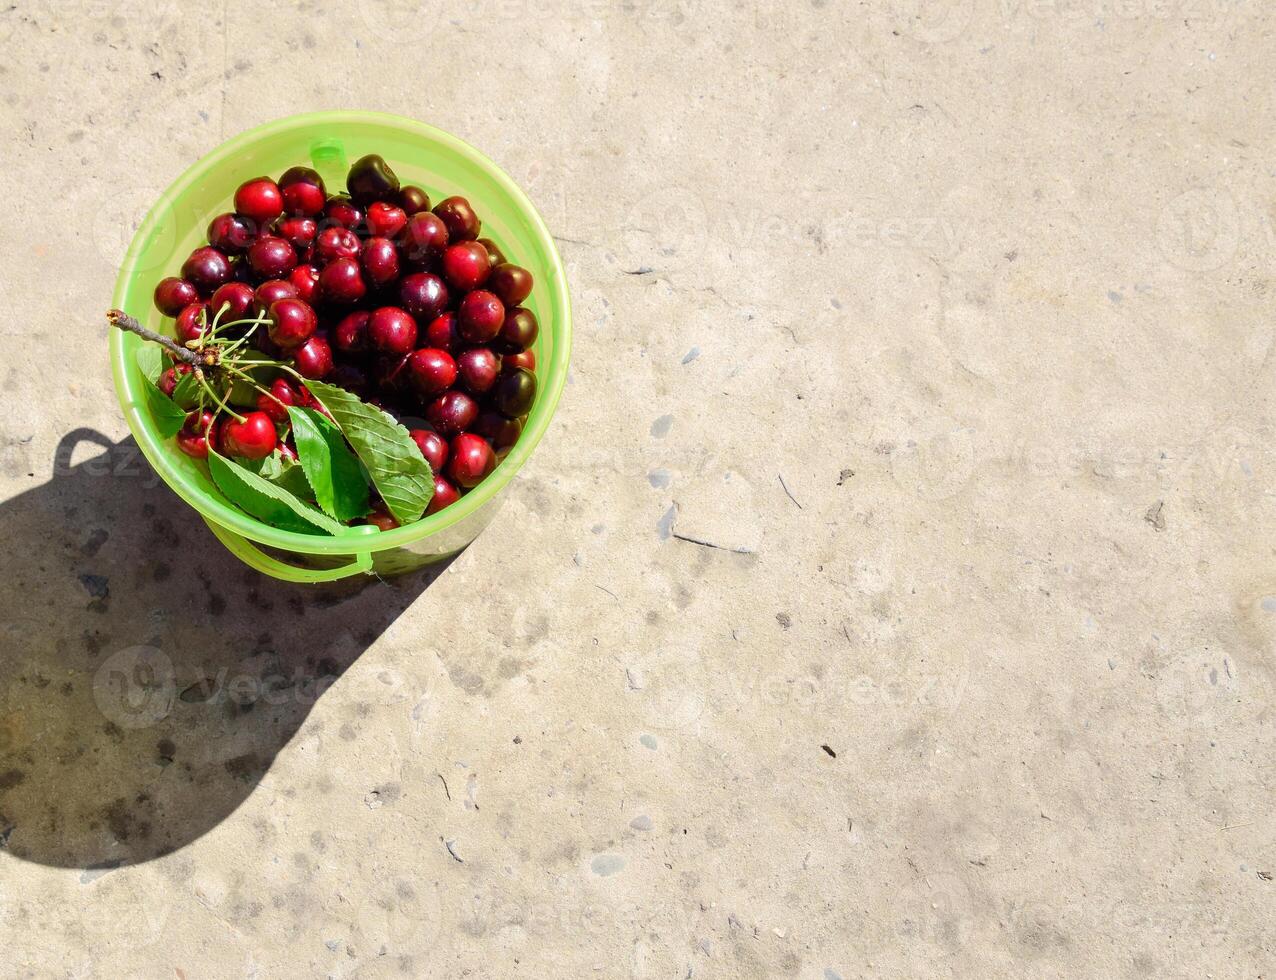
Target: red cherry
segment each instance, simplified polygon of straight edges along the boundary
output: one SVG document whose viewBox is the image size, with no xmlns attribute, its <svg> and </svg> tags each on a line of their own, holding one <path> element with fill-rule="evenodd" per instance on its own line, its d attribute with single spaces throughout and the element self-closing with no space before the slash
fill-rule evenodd
<svg viewBox="0 0 1276 980">
<path fill-rule="evenodd" d="M 479 244 L 483 245 L 488 253 L 490 265 L 493 269 L 506 261 L 504 254 L 496 244 L 489 238 L 478 239 Z"/>
<path fill-rule="evenodd" d="M 367 325 L 370 315 L 368 311 L 355 311 L 347 315 L 339 321 L 333 332 L 333 343 L 337 350 L 349 354 L 361 353 L 367 350 Z"/>
<path fill-rule="evenodd" d="M 221 286 L 214 292 L 209 305 L 210 315 L 218 319 L 218 323 L 227 323 L 244 318 L 252 308 L 254 303 L 254 290 L 246 283 L 232 281 Z M 223 312 L 223 306 L 227 307 Z"/>
<path fill-rule="evenodd" d="M 177 444 L 183 453 L 196 459 L 207 459 L 211 448 L 209 440 L 214 417 L 211 411 L 195 411 L 188 415 L 183 427 L 177 435 Z"/>
<path fill-rule="evenodd" d="M 184 307 L 198 300 L 198 292 L 192 283 L 177 277 L 167 277 L 158 283 L 153 294 L 155 306 L 164 316 L 176 317 Z"/>
<path fill-rule="evenodd" d="M 363 211 L 352 202 L 347 195 L 336 195 L 327 200 L 324 210 L 327 225 L 338 225 L 352 230 L 362 225 L 364 218 Z"/>
<path fill-rule="evenodd" d="M 238 255 L 243 253 L 257 237 L 258 227 L 256 222 L 233 213 L 224 213 L 213 218 L 207 229 L 207 238 L 210 245 L 215 247 L 227 255 Z"/>
<path fill-rule="evenodd" d="M 539 326 L 536 317 L 530 310 L 520 307 L 507 309 L 500 331 L 497 347 L 504 352 L 513 353 L 530 348 L 538 336 Z"/>
<path fill-rule="evenodd" d="M 428 211 L 423 211 L 411 216 L 397 236 L 397 242 L 403 250 L 406 261 L 420 266 L 430 265 L 443 255 L 449 240 L 446 226 L 437 216 Z"/>
<path fill-rule="evenodd" d="M 449 450 L 448 443 L 437 433 L 429 429 L 412 429 L 409 434 L 429 464 L 433 473 L 437 474 L 442 472 L 447 461 Z"/>
<path fill-rule="evenodd" d="M 219 286 L 231 279 L 232 269 L 229 259 L 219 250 L 210 246 L 204 246 L 194 250 L 182 266 L 182 276 L 196 287 L 202 295 L 209 295 Z"/>
<path fill-rule="evenodd" d="M 322 177 L 312 169 L 299 166 L 288 169 L 280 178 L 279 185 L 286 213 L 308 217 L 315 217 L 323 212 L 326 198 L 325 186 Z"/>
<path fill-rule="evenodd" d="M 464 296 L 457 310 L 457 330 L 463 340 L 472 343 L 484 343 L 493 339 L 500 333 L 505 317 L 505 309 L 500 300 L 491 292 L 484 290 L 474 290 Z"/>
<path fill-rule="evenodd" d="M 411 353 L 408 365 L 408 370 L 415 389 L 424 397 L 434 396 L 450 388 L 456 382 L 458 369 L 456 361 L 446 351 L 430 348 L 424 348 Z"/>
<path fill-rule="evenodd" d="M 236 212 L 263 225 L 274 220 L 283 212 L 284 202 L 280 189 L 276 183 L 267 177 L 259 177 L 246 182 L 239 187 L 235 194 L 234 201 Z"/>
<path fill-rule="evenodd" d="M 426 511 L 427 515 L 437 513 L 460 499 L 460 494 L 452 484 L 441 474 L 435 474 L 434 479 L 434 494 Z"/>
<path fill-rule="evenodd" d="M 371 313 L 367 323 L 367 339 L 373 350 L 388 354 L 404 355 L 412 351 L 417 339 L 417 324 L 408 312 L 399 307 L 379 307 Z"/>
<path fill-rule="evenodd" d="M 447 225 L 449 236 L 452 241 L 472 240 L 477 238 L 480 230 L 481 224 L 470 203 L 464 197 L 454 196 L 441 201 L 432 211 Z"/>
<path fill-rule="evenodd" d="M 164 370 L 157 382 L 157 387 L 167 396 L 172 397 L 181 375 L 189 374 L 193 369 L 190 364 L 183 362 L 178 363 Z"/>
<path fill-rule="evenodd" d="M 408 216 L 402 208 L 384 201 L 378 201 L 369 205 L 366 216 L 368 229 L 372 236 L 393 239 L 407 223 Z"/>
<path fill-rule="evenodd" d="M 457 356 L 456 365 L 461 384 L 472 394 L 480 395 L 488 391 L 496 381 L 500 370 L 500 360 L 490 349 L 480 347 L 466 350 Z"/>
<path fill-rule="evenodd" d="M 455 354 L 461 347 L 463 343 L 457 331 L 455 315 L 450 311 L 444 313 L 432 320 L 427 328 L 426 335 L 427 346 L 443 350 Z"/>
<path fill-rule="evenodd" d="M 271 417 L 274 421 L 282 423 L 288 421 L 289 417 L 287 410 L 288 406 L 303 406 L 302 395 L 285 378 L 277 378 L 271 383 L 270 396 L 262 394 L 257 397 L 257 408 Z"/>
<path fill-rule="evenodd" d="M 495 467 L 496 461 L 492 446 L 480 436 L 466 432 L 455 436 L 451 443 L 447 474 L 453 482 L 463 487 L 470 488 L 474 487 L 490 474 Z"/>
<path fill-rule="evenodd" d="M 312 379 L 322 379 L 332 371 L 334 363 L 331 348 L 327 340 L 320 336 L 312 336 L 296 349 L 293 355 L 297 370 L 302 376 Z"/>
<path fill-rule="evenodd" d="M 489 410 L 481 413 L 474 422 L 471 431 L 489 441 L 498 457 L 502 457 L 516 442 L 522 432 L 522 423 L 517 419 L 510 419 L 495 411 Z"/>
<path fill-rule="evenodd" d="M 321 270 L 319 280 L 319 295 L 323 298 L 338 304 L 350 305 L 363 298 L 367 290 L 358 261 L 352 258 L 344 257 L 335 259 Z"/>
<path fill-rule="evenodd" d="M 299 299 L 286 298 L 277 301 L 269 308 L 269 335 L 272 342 L 286 350 L 298 347 L 312 337 L 318 325 L 317 317 L 312 307 Z"/>
<path fill-rule="evenodd" d="M 430 203 L 427 193 L 419 187 L 412 185 L 406 185 L 401 187 L 399 195 L 399 204 L 408 216 L 424 211 L 429 211 Z"/>
<path fill-rule="evenodd" d="M 511 373 L 516 370 L 523 369 L 534 372 L 536 365 L 536 355 L 531 349 L 516 353 L 503 355 L 501 363 L 501 373 Z"/>
<path fill-rule="evenodd" d="M 442 256 L 442 266 L 444 277 L 452 288 L 462 291 L 474 290 L 483 285 L 490 273 L 490 261 L 485 248 L 476 242 L 470 241 L 463 241 L 448 246 Z"/>
<path fill-rule="evenodd" d="M 304 252 L 315 240 L 317 233 L 317 224 L 313 219 L 302 217 L 287 217 L 276 224 L 276 233 L 290 243 L 299 252 Z"/>
<path fill-rule="evenodd" d="M 263 279 L 275 279 L 283 277 L 297 265 L 297 254 L 292 245 L 284 239 L 273 235 L 263 235 L 250 246 L 247 255 L 247 260 L 254 271 Z"/>
<path fill-rule="evenodd" d="M 450 437 L 467 430 L 474 421 L 478 413 L 477 403 L 468 394 L 455 389 L 443 393 L 426 407 L 426 418 L 441 434 Z"/>
<path fill-rule="evenodd" d="M 382 531 L 388 531 L 396 529 L 400 526 L 399 522 L 393 517 L 383 505 L 378 505 L 364 519 L 366 524 L 376 526 Z"/>
<path fill-rule="evenodd" d="M 350 258 L 358 256 L 360 252 L 360 240 L 355 233 L 344 227 L 335 226 L 326 228 L 318 234 L 315 243 L 316 256 L 321 263 L 327 263 L 337 258 Z"/>
<path fill-rule="evenodd" d="M 400 300 L 403 307 L 416 318 L 427 323 L 441 314 L 448 304 L 449 298 L 448 289 L 440 278 L 430 273 L 413 273 L 403 278 L 400 283 Z"/>
<path fill-rule="evenodd" d="M 368 280 L 377 286 L 387 285 L 399 277 L 399 262 L 398 253 L 394 245 L 389 239 L 382 237 L 371 237 L 362 246 L 361 263 Z"/>
<path fill-rule="evenodd" d="M 209 321 L 209 317 L 206 304 L 202 302 L 195 302 L 183 308 L 176 319 L 175 331 L 179 342 L 184 345 L 202 335 Z"/>
<path fill-rule="evenodd" d="M 297 265 L 289 274 L 288 281 L 295 288 L 297 297 L 305 302 L 313 304 L 317 293 L 319 274 L 319 270 L 313 264 Z"/>
<path fill-rule="evenodd" d="M 510 418 L 520 418 L 528 413 L 535 399 L 537 386 L 535 376 L 528 370 L 516 370 L 511 372 L 501 374 L 493 388 L 490 395 L 490 403 L 501 413 Z"/>
<path fill-rule="evenodd" d="M 260 313 L 269 311 L 270 307 L 279 300 L 299 297 L 299 291 L 290 280 L 271 279 L 260 284 L 256 289 L 254 294 L 256 311 Z"/>
<path fill-rule="evenodd" d="M 529 296 L 533 287 L 533 278 L 530 272 L 519 266 L 507 262 L 495 266 L 492 270 L 485 287 L 495 293 L 507 307 L 516 306 Z"/>
<path fill-rule="evenodd" d="M 276 450 L 284 459 L 296 462 L 299 458 L 295 448 L 287 443 L 281 441 L 276 445 Z"/>
<path fill-rule="evenodd" d="M 230 417 L 222 422 L 220 432 L 220 444 L 225 452 L 231 455 L 252 459 L 262 459 L 273 452 L 278 440 L 274 424 L 269 415 L 262 411 L 253 411 L 245 415 L 242 423 Z"/>
</svg>

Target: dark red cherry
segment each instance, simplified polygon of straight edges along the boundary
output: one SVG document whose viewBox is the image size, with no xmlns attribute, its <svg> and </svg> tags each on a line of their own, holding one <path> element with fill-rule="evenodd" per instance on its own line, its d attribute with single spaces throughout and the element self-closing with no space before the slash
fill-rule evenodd
<svg viewBox="0 0 1276 980">
<path fill-rule="evenodd" d="M 410 216 L 423 211 L 429 211 L 430 203 L 427 193 L 421 188 L 413 185 L 406 185 L 401 187 L 399 195 L 399 204 L 406 214 Z"/>
<path fill-rule="evenodd" d="M 451 241 L 473 240 L 477 238 L 480 230 L 481 224 L 470 203 L 464 197 L 454 196 L 441 201 L 433 208 L 433 212 L 446 224 Z"/>
<path fill-rule="evenodd" d="M 361 299 L 366 293 L 367 287 L 363 278 L 359 262 L 353 258 L 337 258 L 324 267 L 320 272 L 319 285 L 319 295 L 332 303 L 350 305 Z"/>
<path fill-rule="evenodd" d="M 413 273 L 401 279 L 399 296 L 402 306 L 417 319 L 427 323 L 440 315 L 447 305 L 449 298 L 448 289 L 440 278 L 430 273 Z"/>
<path fill-rule="evenodd" d="M 178 432 L 176 440 L 182 452 L 195 459 L 207 459 L 211 448 L 210 441 L 214 419 L 213 413 L 209 411 L 195 411 L 188 415 L 182 429 Z"/>
<path fill-rule="evenodd" d="M 222 285 L 214 292 L 209 305 L 211 315 L 221 324 L 245 318 L 254 305 L 254 289 L 246 283 L 233 281 Z"/>
<path fill-rule="evenodd" d="M 373 379 L 384 395 L 402 392 L 410 376 L 408 366 L 410 355 L 385 355 L 377 357 L 373 365 Z"/>
<path fill-rule="evenodd" d="M 436 513 L 453 504 L 460 499 L 460 495 L 456 488 L 441 474 L 434 474 L 434 494 L 426 511 L 427 515 Z"/>
<path fill-rule="evenodd" d="M 364 519 L 365 523 L 376 527 L 381 531 L 390 531 L 400 527 L 399 523 L 389 512 L 383 504 L 376 506 Z"/>
<path fill-rule="evenodd" d="M 451 441 L 447 474 L 455 484 L 468 488 L 474 487 L 490 474 L 495 467 L 496 461 L 492 446 L 480 436 L 467 432 L 455 436 Z"/>
<path fill-rule="evenodd" d="M 289 280 L 272 279 L 264 282 L 257 286 L 254 295 L 256 312 L 260 313 L 267 312 L 274 303 L 282 299 L 293 298 L 299 298 L 299 291 L 293 283 Z"/>
<path fill-rule="evenodd" d="M 360 240 L 354 232 L 344 227 L 334 226 L 326 228 L 318 234 L 315 244 L 316 257 L 321 264 L 325 264 L 337 258 L 352 258 L 358 256 L 360 251 Z"/>
<path fill-rule="evenodd" d="M 183 345 L 201 336 L 208 324 L 209 320 L 206 302 L 194 302 L 183 308 L 176 318 L 175 332 L 179 342 Z"/>
<path fill-rule="evenodd" d="M 501 365 L 502 373 L 511 373 L 522 368 L 534 372 L 536 367 L 536 355 L 531 349 L 519 352 L 503 355 Z"/>
<path fill-rule="evenodd" d="M 451 387 L 457 381 L 458 369 L 457 362 L 445 351 L 432 348 L 424 348 L 411 352 L 408 369 L 413 386 L 420 395 L 427 398 L 437 395 Z"/>
<path fill-rule="evenodd" d="M 164 316 L 176 317 L 184 307 L 198 300 L 198 292 L 192 283 L 177 277 L 167 277 L 158 283 L 153 294 L 155 306 Z"/>
<path fill-rule="evenodd" d="M 317 233 L 317 224 L 314 219 L 303 217 L 287 217 L 277 223 L 276 228 L 276 233 L 287 241 L 300 253 L 305 251 L 315 240 Z"/>
<path fill-rule="evenodd" d="M 239 187 L 234 196 L 235 212 L 256 222 L 261 227 L 274 220 L 283 212 L 284 202 L 280 189 L 276 183 L 267 177 L 259 177 L 246 182 Z"/>
<path fill-rule="evenodd" d="M 456 315 L 458 332 L 464 341 L 471 343 L 485 343 L 492 340 L 500 333 L 505 317 L 505 308 L 497 296 L 486 290 L 474 290 L 463 297 L 457 309 Z"/>
<path fill-rule="evenodd" d="M 376 286 L 388 285 L 399 277 L 399 261 L 398 252 L 393 243 L 386 237 L 371 237 L 364 242 L 361 255 L 361 263 L 368 280 Z"/>
<path fill-rule="evenodd" d="M 498 457 L 502 456 L 517 442 L 522 430 L 522 423 L 517 419 L 508 418 L 496 411 L 489 410 L 481 412 L 470 430 L 489 441 Z"/>
<path fill-rule="evenodd" d="M 204 246 L 194 250 L 186 260 L 182 267 L 182 276 L 197 288 L 201 295 L 210 295 L 217 287 L 230 280 L 232 275 L 231 264 L 227 256 L 217 249 L 210 246 Z"/>
<path fill-rule="evenodd" d="M 529 309 L 518 307 L 507 310 L 500 331 L 497 346 L 502 352 L 514 353 L 531 347 L 538 335 L 539 327 L 536 317 Z"/>
<path fill-rule="evenodd" d="M 365 207 L 375 201 L 393 201 L 398 198 L 400 183 L 394 172 L 380 155 L 370 153 L 356 161 L 352 166 L 348 174 L 346 184 L 351 197 L 355 203 Z"/>
<path fill-rule="evenodd" d="M 272 454 L 278 441 L 274 424 L 269 415 L 262 411 L 253 411 L 245 415 L 242 422 L 227 417 L 221 424 L 219 441 L 223 451 L 231 455 L 252 459 L 261 459 Z"/>
<path fill-rule="evenodd" d="M 483 245 L 488 254 L 491 267 L 494 268 L 506 261 L 504 254 L 496 244 L 489 238 L 478 239 L 479 244 Z"/>
<path fill-rule="evenodd" d="M 502 373 L 491 391 L 491 402 L 498 411 L 510 418 L 516 418 L 526 415 L 532 406 L 536 393 L 536 378 L 530 371 L 520 369 L 507 373 Z"/>
<path fill-rule="evenodd" d="M 489 348 L 477 347 L 463 351 L 456 359 L 457 374 L 463 387 L 471 393 L 477 395 L 485 394 L 496 381 L 500 371 L 500 360 Z"/>
<path fill-rule="evenodd" d="M 315 265 L 306 264 L 297 266 L 289 273 L 288 282 L 292 284 L 296 290 L 297 298 L 313 305 L 316 300 L 319 275 L 319 270 Z"/>
<path fill-rule="evenodd" d="M 320 336 L 312 336 L 296 349 L 293 355 L 297 370 L 303 376 L 310 379 L 323 379 L 333 370 L 334 363 L 331 348 L 327 340 Z"/>
<path fill-rule="evenodd" d="M 417 336 L 417 324 L 411 315 L 403 308 L 386 306 L 374 310 L 369 317 L 366 328 L 368 342 L 373 350 L 386 354 L 405 355 L 412 351 L 415 345 Z"/>
<path fill-rule="evenodd" d="M 403 251 L 405 260 L 419 266 L 430 266 L 443 255 L 449 240 L 446 226 L 437 216 L 428 211 L 423 211 L 411 216 L 397 236 L 397 243 Z"/>
<path fill-rule="evenodd" d="M 262 235 L 250 247 L 247 254 L 247 259 L 254 272 L 263 279 L 278 279 L 288 274 L 297 264 L 297 255 L 292 245 L 284 239 L 273 235 Z"/>
<path fill-rule="evenodd" d="M 257 397 L 257 408 L 271 417 L 274 421 L 282 423 L 288 421 L 289 417 L 287 410 L 289 406 L 299 407 L 304 404 L 300 393 L 286 378 L 276 378 L 270 386 L 270 395 L 262 394 Z"/>
<path fill-rule="evenodd" d="M 519 266 L 507 262 L 495 266 L 491 271 L 486 284 L 486 288 L 497 295 L 506 306 L 516 306 L 529 296 L 533 287 L 533 278 L 530 272 Z"/>
<path fill-rule="evenodd" d="M 368 378 L 366 373 L 360 366 L 347 362 L 336 364 L 326 380 L 330 383 L 362 396 L 366 393 L 368 386 Z"/>
<path fill-rule="evenodd" d="M 233 213 L 225 213 L 214 217 L 207 228 L 207 238 L 210 245 L 215 247 L 227 255 L 238 255 L 247 250 L 257 236 L 259 226 L 253 221 Z"/>
<path fill-rule="evenodd" d="M 483 246 L 474 241 L 462 241 L 448 246 L 443 254 L 442 263 L 443 275 L 451 287 L 462 292 L 476 289 L 484 284 L 490 272 L 489 256 Z"/>
<path fill-rule="evenodd" d="M 191 373 L 192 366 L 184 362 L 179 362 L 164 370 L 157 381 L 157 387 L 167 396 L 172 396 L 182 375 Z"/>
<path fill-rule="evenodd" d="M 408 217 L 405 211 L 397 205 L 383 201 L 377 201 L 368 206 L 366 217 L 368 229 L 372 236 L 393 239 L 403 228 L 407 224 Z"/>
<path fill-rule="evenodd" d="M 318 322 L 315 312 L 309 304 L 293 297 L 277 300 L 269 309 L 269 335 L 272 342 L 286 350 L 298 347 L 314 335 Z"/>
<path fill-rule="evenodd" d="M 345 195 L 336 195 L 327 200 L 324 211 L 326 225 L 336 225 L 350 229 L 354 229 L 363 224 L 364 216 L 362 209 L 358 207 Z"/>
<path fill-rule="evenodd" d="M 464 345 L 457 331 L 455 314 L 449 311 L 442 314 L 430 322 L 426 332 L 426 341 L 428 346 L 446 351 L 454 354 Z"/>
<path fill-rule="evenodd" d="M 276 445 L 276 450 L 283 459 L 294 462 L 298 461 L 299 457 L 295 447 L 285 442 L 281 441 Z"/>
<path fill-rule="evenodd" d="M 314 169 L 299 166 L 288 169 L 280 178 L 279 185 L 286 214 L 315 217 L 323 213 L 326 197 L 325 185 L 322 178 Z"/>
<path fill-rule="evenodd" d="M 452 388 L 429 403 L 426 409 L 426 419 L 442 434 L 450 438 L 469 428 L 479 413 L 477 404 L 470 395 Z"/>
<path fill-rule="evenodd" d="M 446 465 L 449 449 L 447 441 L 431 429 L 411 429 L 409 434 L 429 464 L 433 473 L 441 473 Z"/>
<path fill-rule="evenodd" d="M 368 349 L 367 332 L 367 325 L 370 315 L 368 311 L 356 311 L 350 313 L 340 320 L 333 331 L 332 340 L 334 347 L 339 351 L 349 354 L 362 353 Z"/>
</svg>

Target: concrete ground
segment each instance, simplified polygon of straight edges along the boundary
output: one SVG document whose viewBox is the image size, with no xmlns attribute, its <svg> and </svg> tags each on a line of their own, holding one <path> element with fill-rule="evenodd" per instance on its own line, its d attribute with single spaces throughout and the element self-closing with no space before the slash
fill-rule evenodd
<svg viewBox="0 0 1276 980">
<path fill-rule="evenodd" d="M 1261 976 L 1274 963 L 1276 555 L 1273 15 L 1259 0 L 816 0 L 760 5 L 699 0 L 297 3 L 13 0 L 0 11 L 0 110 L 9 201 L 1 227 L 0 527 L 7 588 L 0 593 L 0 973 L 5 977 L 572 977 Z M 244 128 L 297 111 L 340 107 L 389 110 L 433 123 L 481 147 L 528 190 L 561 243 L 577 314 L 573 373 L 555 423 L 491 528 L 442 573 L 364 589 L 283 587 L 238 566 L 136 455 L 111 389 L 102 320 L 123 249 L 150 201 L 193 160 Z"/>
</svg>

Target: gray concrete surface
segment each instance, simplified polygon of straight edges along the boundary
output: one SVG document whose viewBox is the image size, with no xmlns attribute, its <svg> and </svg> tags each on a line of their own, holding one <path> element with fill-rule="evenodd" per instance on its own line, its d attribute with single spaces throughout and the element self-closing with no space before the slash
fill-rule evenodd
<svg viewBox="0 0 1276 980">
<path fill-rule="evenodd" d="M 568 977 L 1261 976 L 1273 963 L 1274 432 L 1272 14 L 1257 0 L 988 0 L 731 4 L 692 0 L 274 4 L 12 0 L 0 14 L 5 176 L 0 514 L 4 546 L 0 817 L 0 974 L 21 977 Z M 578 317 L 573 373 L 557 421 L 495 524 L 441 575 L 353 592 L 278 587 L 237 566 L 135 457 L 110 386 L 100 320 L 123 248 L 150 200 L 192 160 L 246 127 L 300 110 L 360 106 L 418 117 L 465 137 L 528 189 L 562 243 Z M 153 689 L 183 692 L 172 701 L 120 700 Z"/>
</svg>

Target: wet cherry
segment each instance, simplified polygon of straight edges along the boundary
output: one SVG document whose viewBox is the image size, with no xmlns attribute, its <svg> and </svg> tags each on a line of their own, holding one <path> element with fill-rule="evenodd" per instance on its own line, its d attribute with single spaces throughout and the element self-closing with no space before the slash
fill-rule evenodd
<svg viewBox="0 0 1276 980">
<path fill-rule="evenodd" d="M 450 388 L 457 381 L 458 367 L 457 362 L 445 351 L 432 348 L 424 348 L 411 352 L 408 369 L 412 383 L 417 392 L 424 397 L 432 397 Z"/>
<path fill-rule="evenodd" d="M 372 312 L 367 322 L 367 338 L 372 349 L 385 354 L 405 355 L 412 351 L 415 345 L 417 336 L 417 325 L 412 316 L 403 308 L 386 306 L 378 308 Z"/>
</svg>

